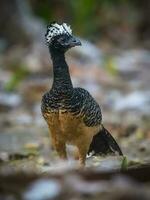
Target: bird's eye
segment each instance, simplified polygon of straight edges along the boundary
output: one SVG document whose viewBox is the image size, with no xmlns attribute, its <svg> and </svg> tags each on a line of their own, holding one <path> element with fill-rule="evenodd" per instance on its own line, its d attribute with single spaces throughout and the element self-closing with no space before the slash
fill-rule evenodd
<svg viewBox="0 0 150 200">
<path fill-rule="evenodd" d="M 60 43 L 64 43 L 66 41 L 65 38 L 62 37 L 58 39 L 59 44 Z"/>
<path fill-rule="evenodd" d="M 60 42 L 61 40 L 61 42 L 65 42 L 65 38 L 61 38 Z"/>
</svg>

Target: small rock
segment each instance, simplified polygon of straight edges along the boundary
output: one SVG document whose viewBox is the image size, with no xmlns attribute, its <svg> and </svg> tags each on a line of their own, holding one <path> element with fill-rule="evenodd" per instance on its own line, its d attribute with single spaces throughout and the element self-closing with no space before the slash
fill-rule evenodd
<svg viewBox="0 0 150 200">
<path fill-rule="evenodd" d="M 9 156 L 7 152 L 0 152 L 0 162 L 5 162 L 9 161 Z"/>
<path fill-rule="evenodd" d="M 29 125 L 30 124 L 34 122 L 32 122 L 33 120 L 32 116 L 26 113 L 21 113 L 23 114 L 19 113 L 18 112 L 18 116 L 17 114 L 13 121 L 14 122 L 17 124 L 24 125 Z"/>
<path fill-rule="evenodd" d="M 32 199 L 39 200 L 48 200 L 53 199 L 60 195 L 61 189 L 61 187 L 58 181 L 54 180 L 41 179 L 41 180 L 36 181 L 30 185 L 30 186 L 24 194 L 23 197 L 24 200 L 34 200 Z"/>
<path fill-rule="evenodd" d="M 8 93 L 0 92 L 0 110 L 3 111 L 10 111 L 8 110 L 16 107 L 18 107 L 21 103 L 21 99 L 20 95 L 13 93 Z"/>
<path fill-rule="evenodd" d="M 145 105 L 150 106 L 150 102 L 149 101 L 150 97 L 150 93 L 148 92 L 141 92 L 135 91 L 125 96 L 120 98 L 116 101 L 114 107 L 115 105 L 115 110 L 120 111 L 126 110 L 129 109 L 139 110 L 145 112 L 146 112 L 145 107 L 147 106 Z"/>
<path fill-rule="evenodd" d="M 93 163 L 95 167 L 96 166 L 98 170 L 107 171 L 109 171 L 111 169 L 120 169 L 121 167 L 122 161 L 122 157 L 118 156 L 114 157 L 115 156 L 109 156 L 105 158 L 99 156 L 95 156 L 90 158 L 87 160 L 87 166 L 93 166 Z"/>
<path fill-rule="evenodd" d="M 45 161 L 43 157 L 39 157 L 37 160 L 37 163 L 40 165 L 44 165 Z"/>
<path fill-rule="evenodd" d="M 40 148 L 40 144 L 38 143 L 26 143 L 24 147 L 25 149 L 30 150 L 38 150 Z"/>
</svg>

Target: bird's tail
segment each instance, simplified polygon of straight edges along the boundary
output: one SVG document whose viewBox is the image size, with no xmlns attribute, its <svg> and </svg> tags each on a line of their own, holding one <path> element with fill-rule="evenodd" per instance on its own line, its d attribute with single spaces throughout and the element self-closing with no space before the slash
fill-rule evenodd
<svg viewBox="0 0 150 200">
<path fill-rule="evenodd" d="M 89 148 L 88 153 L 88 155 L 102 155 L 102 154 L 104 155 L 113 153 L 117 152 L 120 154 L 118 155 L 123 155 L 123 154 L 119 146 L 115 140 L 112 136 L 108 131 L 109 130 L 105 129 L 102 125 L 102 129 L 94 136 Z"/>
</svg>

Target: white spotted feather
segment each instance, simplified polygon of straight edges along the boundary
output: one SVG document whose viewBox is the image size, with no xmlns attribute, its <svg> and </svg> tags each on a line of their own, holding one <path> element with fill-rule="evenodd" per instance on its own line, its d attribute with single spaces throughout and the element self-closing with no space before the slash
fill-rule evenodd
<svg viewBox="0 0 150 200">
<path fill-rule="evenodd" d="M 65 23 L 61 24 L 55 23 L 50 24 L 47 28 L 47 32 L 45 36 L 46 38 L 47 43 L 51 43 L 52 39 L 56 36 L 64 34 L 71 35 L 72 35 L 72 31 L 70 27 L 70 26 Z"/>
</svg>

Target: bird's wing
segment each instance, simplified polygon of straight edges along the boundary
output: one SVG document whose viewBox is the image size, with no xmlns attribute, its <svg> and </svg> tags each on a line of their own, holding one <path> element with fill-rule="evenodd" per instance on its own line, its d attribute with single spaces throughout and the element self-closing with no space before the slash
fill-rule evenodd
<svg viewBox="0 0 150 200">
<path fill-rule="evenodd" d="M 102 122 L 102 118 L 100 106 L 97 103 L 89 93 L 89 92 L 81 88 L 76 88 L 75 91 L 78 97 L 79 95 L 81 100 L 82 99 L 82 108 L 81 108 L 83 115 L 84 113 L 84 117 L 83 119 L 85 124 L 90 127 L 93 126 L 98 125 L 100 124 L 102 128 L 93 138 L 92 142 L 90 145 L 88 152 L 88 154 L 92 153 L 93 155 L 96 154 L 106 154 L 118 152 L 120 154 L 118 155 L 123 155 L 121 150 L 119 146 L 111 134 L 103 127 Z M 82 95 L 82 98 L 81 97 Z"/>
<path fill-rule="evenodd" d="M 74 97 L 76 100 L 76 104 L 80 104 L 80 113 L 83 117 L 83 120 L 86 126 L 90 126 L 88 127 L 99 125 L 101 124 L 102 118 L 101 110 L 99 105 L 90 94 L 87 90 L 80 88 L 74 88 Z"/>
</svg>

